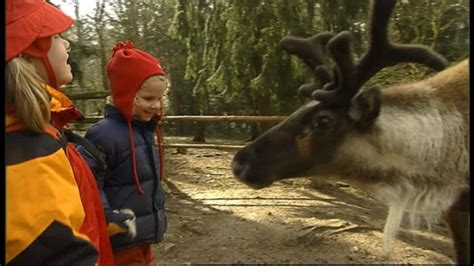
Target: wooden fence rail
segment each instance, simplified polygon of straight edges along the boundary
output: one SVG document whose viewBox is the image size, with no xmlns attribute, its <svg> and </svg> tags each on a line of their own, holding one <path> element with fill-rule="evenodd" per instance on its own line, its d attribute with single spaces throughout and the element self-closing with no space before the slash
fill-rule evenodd
<svg viewBox="0 0 474 266">
<path fill-rule="evenodd" d="M 169 122 L 179 122 L 183 121 L 200 122 L 224 122 L 228 121 L 237 122 L 280 122 L 284 120 L 287 116 L 246 116 L 228 115 L 226 116 L 165 116 L 162 120 L 164 123 Z M 94 123 L 98 121 L 104 117 L 101 116 L 89 116 L 84 119 L 81 123 Z"/>
<path fill-rule="evenodd" d="M 96 91 L 94 92 L 82 92 L 70 93 L 66 93 L 69 99 L 74 100 L 80 100 L 99 99 L 104 99 L 111 94 L 107 91 Z"/>
<path fill-rule="evenodd" d="M 165 116 L 162 120 L 164 124 L 171 122 L 240 122 L 244 123 L 267 122 L 273 122 L 277 123 L 283 121 L 287 116 L 242 116 L 236 115 L 214 116 L 200 116 L 186 115 L 184 116 Z M 170 143 L 163 143 L 164 148 L 182 148 L 205 149 L 215 149 L 229 151 L 235 151 L 241 149 L 245 145 L 239 145 L 205 144 Z M 67 93 L 67 96 L 72 100 L 104 99 L 111 94 L 107 91 L 98 91 L 94 92 L 87 92 Z M 104 117 L 102 116 L 87 116 L 84 120 L 78 123 L 95 123 Z"/>
<path fill-rule="evenodd" d="M 162 145 L 166 148 L 183 148 L 204 149 L 214 149 L 228 151 L 236 151 L 244 147 L 244 145 L 230 145 L 226 144 L 220 145 L 222 144 L 197 144 L 177 143 L 166 143 L 166 142 Z"/>
<path fill-rule="evenodd" d="M 278 122 L 282 121 L 287 117 L 283 116 L 239 116 L 230 115 L 226 116 L 166 116 L 162 119 L 165 124 L 168 122 L 183 122 L 181 121 L 190 122 L 220 122 L 224 121 L 243 122 Z M 162 143 L 165 148 L 181 148 L 204 149 L 214 149 L 226 151 L 236 151 L 244 147 L 244 145 L 213 144 L 208 143 L 202 144 L 174 143 L 166 143 Z M 98 121 L 104 117 L 101 116 L 89 116 L 79 123 L 94 123 Z"/>
</svg>

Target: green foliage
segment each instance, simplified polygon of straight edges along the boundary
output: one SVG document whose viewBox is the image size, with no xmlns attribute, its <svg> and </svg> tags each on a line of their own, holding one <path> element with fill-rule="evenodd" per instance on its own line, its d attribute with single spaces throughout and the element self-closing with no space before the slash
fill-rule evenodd
<svg viewBox="0 0 474 266">
<path fill-rule="evenodd" d="M 82 72 L 85 89 L 94 91 L 106 87 L 103 71 L 113 43 L 120 40 L 132 39 L 138 47 L 158 57 L 168 74 L 171 84 L 167 114 L 248 114 L 285 115 L 296 109 L 303 102 L 295 95 L 298 87 L 312 80 L 311 72 L 299 59 L 279 49 L 279 40 L 288 35 L 307 37 L 320 32 L 350 30 L 354 36 L 353 48 L 357 58 L 363 53 L 367 45 L 366 29 L 369 0 L 163 0 L 159 1 L 147 0 L 134 1 L 130 0 L 96 0 L 96 7 L 92 12 L 78 19 L 68 37 L 73 41 L 73 55 Z M 389 35 L 391 39 L 397 42 L 426 44 L 444 55 L 453 63 L 468 57 L 469 31 L 468 12 L 469 0 L 403 0 L 398 2 L 391 20 Z M 425 68 L 410 63 L 383 70 L 371 80 L 365 86 L 383 86 L 422 78 L 433 73 Z M 238 130 L 234 128 L 236 133 L 250 130 L 247 126 Z M 183 127 L 183 132 L 189 129 Z"/>
</svg>

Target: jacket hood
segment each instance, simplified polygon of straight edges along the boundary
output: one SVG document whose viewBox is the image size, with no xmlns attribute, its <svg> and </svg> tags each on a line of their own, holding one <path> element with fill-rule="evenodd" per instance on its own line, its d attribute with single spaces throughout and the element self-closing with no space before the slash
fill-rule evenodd
<svg viewBox="0 0 474 266">
<path fill-rule="evenodd" d="M 50 104 L 51 114 L 51 118 L 53 123 L 58 129 L 62 129 L 71 121 L 76 120 L 80 121 L 84 120 L 84 116 L 82 114 L 75 106 L 71 100 L 60 90 L 54 88 L 50 86 L 46 86 L 47 91 L 51 96 Z"/>
<path fill-rule="evenodd" d="M 83 121 L 85 117 L 82 114 L 75 106 L 69 98 L 61 91 L 50 86 L 46 85 L 46 89 L 50 96 L 51 96 L 50 103 L 51 122 L 57 129 L 61 130 L 70 122 L 74 120 Z M 11 106 L 6 108 L 6 128 L 14 125 L 20 123 L 17 119 L 15 115 L 15 108 Z"/>
</svg>

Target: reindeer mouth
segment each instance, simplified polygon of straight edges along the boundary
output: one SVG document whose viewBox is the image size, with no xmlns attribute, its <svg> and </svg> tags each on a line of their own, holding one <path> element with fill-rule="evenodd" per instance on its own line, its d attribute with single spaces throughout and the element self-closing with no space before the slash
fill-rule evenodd
<svg viewBox="0 0 474 266">
<path fill-rule="evenodd" d="M 234 159 L 231 166 L 232 167 L 232 171 L 235 177 L 241 182 L 255 189 L 261 189 L 269 186 L 273 183 L 274 179 L 271 175 L 263 175 L 259 173 L 252 168 L 250 164 L 243 164 Z"/>
</svg>

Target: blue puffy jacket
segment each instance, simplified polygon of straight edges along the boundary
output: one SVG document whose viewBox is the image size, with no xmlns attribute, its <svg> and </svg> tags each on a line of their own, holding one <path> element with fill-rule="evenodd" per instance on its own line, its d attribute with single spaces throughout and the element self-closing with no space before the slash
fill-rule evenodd
<svg viewBox="0 0 474 266">
<path fill-rule="evenodd" d="M 111 237 L 111 243 L 114 250 L 125 248 L 138 244 L 148 243 L 153 244 L 161 241 L 167 228 L 167 220 L 164 207 L 165 201 L 165 195 L 160 180 L 159 171 L 160 163 L 158 150 L 154 142 L 155 130 L 157 126 L 157 120 L 146 122 L 132 121 L 133 135 L 135 144 L 136 162 L 139 181 L 145 194 L 140 194 L 134 179 L 132 164 L 131 148 L 129 138 L 129 131 L 126 120 L 118 109 L 111 105 L 106 105 L 104 119 L 93 125 L 86 134 L 86 138 L 106 153 L 107 173 L 103 186 L 103 202 L 105 211 L 127 208 L 132 209 L 136 216 L 137 236 L 131 240 L 126 234 L 116 234 Z"/>
</svg>

